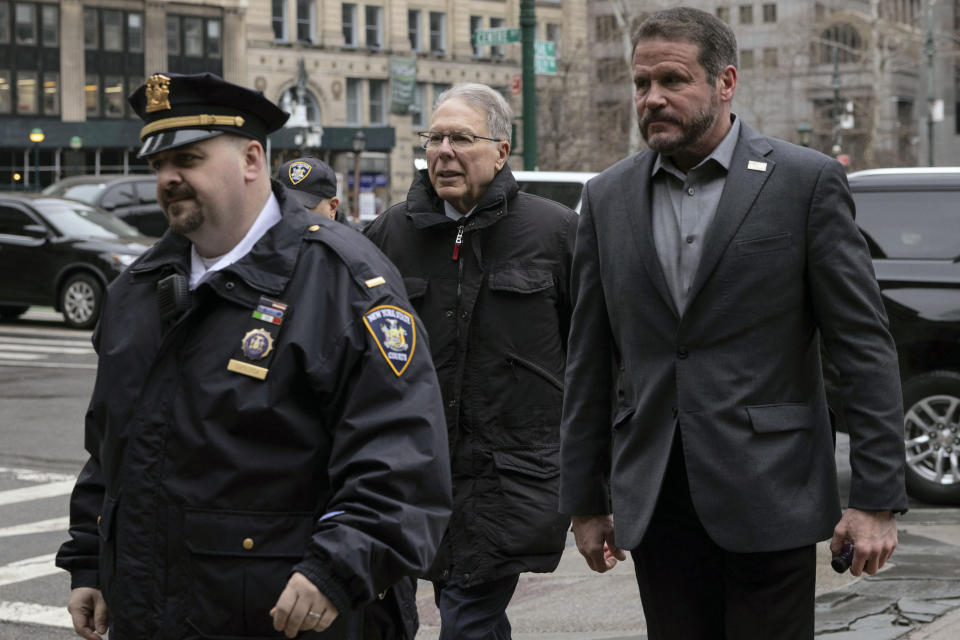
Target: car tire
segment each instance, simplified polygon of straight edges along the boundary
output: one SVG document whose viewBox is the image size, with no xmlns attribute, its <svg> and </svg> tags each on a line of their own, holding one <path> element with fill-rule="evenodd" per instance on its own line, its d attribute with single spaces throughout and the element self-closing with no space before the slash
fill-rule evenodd
<svg viewBox="0 0 960 640">
<path fill-rule="evenodd" d="M 7 320 L 12 320 L 20 317 L 27 311 L 29 307 L 25 305 L 19 306 L 5 305 L 0 307 L 0 319 Z"/>
<path fill-rule="evenodd" d="M 71 328 L 84 329 L 90 329 L 94 327 L 99 317 L 103 298 L 103 287 L 93 275 L 81 273 L 69 277 L 62 287 L 60 295 L 60 310 L 64 317 L 65 324 Z"/>
<path fill-rule="evenodd" d="M 903 385 L 905 418 L 906 470 L 906 489 L 911 496 L 926 503 L 946 505 L 960 505 L 960 373 L 952 371 L 934 371 L 910 378 Z"/>
</svg>

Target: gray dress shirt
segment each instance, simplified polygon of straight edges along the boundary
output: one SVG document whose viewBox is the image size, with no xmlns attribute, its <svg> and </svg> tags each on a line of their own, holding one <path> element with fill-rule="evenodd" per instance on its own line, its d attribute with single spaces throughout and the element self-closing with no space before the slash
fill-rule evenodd
<svg viewBox="0 0 960 640">
<path fill-rule="evenodd" d="M 687 297 L 702 256 L 704 238 L 715 215 L 738 138 L 740 129 L 739 119 L 734 117 L 730 131 L 708 157 L 685 174 L 677 168 L 668 157 L 658 155 L 652 169 L 652 225 L 658 257 L 678 314 L 682 317 L 687 301 Z"/>
</svg>

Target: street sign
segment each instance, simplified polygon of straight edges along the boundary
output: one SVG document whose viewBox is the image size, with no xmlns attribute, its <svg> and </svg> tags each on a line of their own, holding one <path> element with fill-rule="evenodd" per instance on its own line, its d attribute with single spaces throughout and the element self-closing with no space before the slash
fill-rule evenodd
<svg viewBox="0 0 960 640">
<path fill-rule="evenodd" d="M 556 75 L 555 43 L 551 41 L 538 41 L 533 42 L 535 51 L 534 62 L 535 73 L 545 75 Z"/>
<path fill-rule="evenodd" d="M 518 28 L 508 28 L 504 27 L 491 29 L 474 31 L 474 46 L 496 46 L 521 41 L 521 30 Z"/>
</svg>

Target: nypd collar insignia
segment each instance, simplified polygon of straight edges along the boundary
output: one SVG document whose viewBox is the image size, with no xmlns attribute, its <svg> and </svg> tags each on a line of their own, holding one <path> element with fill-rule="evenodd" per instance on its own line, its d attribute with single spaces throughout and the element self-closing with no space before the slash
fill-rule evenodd
<svg viewBox="0 0 960 640">
<path fill-rule="evenodd" d="M 416 345 L 416 335 L 415 324 L 412 314 L 394 306 L 382 305 L 369 310 L 364 316 L 364 322 L 376 342 L 381 353 L 397 377 L 401 376 L 411 361 Z"/>
<path fill-rule="evenodd" d="M 288 169 L 288 175 L 290 180 L 293 185 L 297 185 L 307 177 L 311 171 L 312 166 L 305 162 L 298 161 L 291 163 Z"/>
<path fill-rule="evenodd" d="M 228 363 L 227 370 L 264 381 L 269 369 L 269 365 L 275 354 L 275 347 L 282 324 L 289 311 L 288 305 L 262 296 L 254 311 L 241 340 L 238 350 Z"/>
</svg>

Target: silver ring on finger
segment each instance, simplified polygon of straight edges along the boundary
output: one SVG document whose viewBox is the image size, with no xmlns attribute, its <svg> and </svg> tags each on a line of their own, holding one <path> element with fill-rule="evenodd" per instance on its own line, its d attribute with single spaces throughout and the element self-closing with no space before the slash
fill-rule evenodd
<svg viewBox="0 0 960 640">
<path fill-rule="evenodd" d="M 322 618 L 323 613 L 312 612 L 314 611 L 310 611 L 307 613 L 307 617 L 308 616 L 316 618 Z"/>
</svg>

